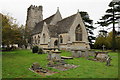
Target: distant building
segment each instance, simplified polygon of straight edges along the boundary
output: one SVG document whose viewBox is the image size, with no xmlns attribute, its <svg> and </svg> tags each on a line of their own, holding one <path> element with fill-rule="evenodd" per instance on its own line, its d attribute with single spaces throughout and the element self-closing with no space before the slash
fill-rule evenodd
<svg viewBox="0 0 120 80">
<path fill-rule="evenodd" d="M 86 29 L 86 28 L 81 17 L 80 12 L 77 12 L 77 13 L 70 16 L 66 18 L 62 19 L 62 17 L 60 13 L 59 9 L 57 9 L 56 13 L 47 18 L 43 20 L 42 19 L 43 15 L 42 14 L 42 9 L 38 9 L 43 7 L 30 6 L 28 9 L 27 22 L 27 27 L 32 30 L 32 45 L 34 46 L 36 45 L 42 48 L 58 48 L 63 50 L 80 49 L 90 49 L 89 43 L 88 40 L 88 35 Z"/>
</svg>

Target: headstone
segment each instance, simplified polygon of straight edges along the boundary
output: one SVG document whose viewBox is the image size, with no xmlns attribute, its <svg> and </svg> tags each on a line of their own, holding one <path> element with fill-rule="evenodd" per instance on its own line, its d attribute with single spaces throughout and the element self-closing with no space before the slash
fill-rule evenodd
<svg viewBox="0 0 120 80">
<path fill-rule="evenodd" d="M 77 58 L 82 56 L 81 50 L 72 50 L 72 57 L 73 57 Z"/>
<path fill-rule="evenodd" d="M 97 54 L 96 59 L 103 61 L 107 61 L 106 60 L 108 56 L 107 54 Z"/>
<path fill-rule="evenodd" d="M 58 50 L 57 48 L 54 52 L 53 50 L 52 56 L 51 56 L 53 60 L 61 60 L 61 58 L 60 53 L 62 52 L 58 51 Z"/>
<path fill-rule="evenodd" d="M 103 52 L 105 49 L 105 45 L 101 46 L 103 47 Z"/>
<path fill-rule="evenodd" d="M 39 64 L 40 63 L 32 63 L 34 64 L 30 67 L 34 70 L 36 70 L 41 68 Z"/>
<path fill-rule="evenodd" d="M 48 60 L 51 60 L 52 52 L 53 51 L 48 51 L 47 54 L 48 54 L 47 57 Z"/>
<path fill-rule="evenodd" d="M 108 57 L 106 60 L 106 66 L 110 66 L 111 64 L 110 63 L 112 59 L 110 58 L 112 57 Z"/>
</svg>

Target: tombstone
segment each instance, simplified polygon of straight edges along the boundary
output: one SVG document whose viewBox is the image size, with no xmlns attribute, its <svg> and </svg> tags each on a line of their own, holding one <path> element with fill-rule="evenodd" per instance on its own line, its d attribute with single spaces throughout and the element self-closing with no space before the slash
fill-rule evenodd
<svg viewBox="0 0 120 80">
<path fill-rule="evenodd" d="M 25 45 L 22 45 L 22 49 L 25 49 Z"/>
<path fill-rule="evenodd" d="M 101 46 L 103 47 L 103 52 L 105 49 L 105 45 Z"/>
<path fill-rule="evenodd" d="M 100 60 L 101 61 L 106 61 L 106 60 L 108 57 L 108 55 L 104 53 L 99 53 L 96 55 L 96 59 Z"/>
<path fill-rule="evenodd" d="M 110 58 L 112 57 L 108 57 L 106 60 L 106 66 L 110 66 L 111 64 L 110 63 L 112 59 Z"/>
<path fill-rule="evenodd" d="M 81 50 L 72 50 L 72 57 L 73 57 L 77 58 L 82 56 Z"/>
<path fill-rule="evenodd" d="M 49 60 L 51 60 L 52 51 L 48 50 L 50 51 L 47 51 L 47 55 L 48 53 L 47 58 Z"/>
<path fill-rule="evenodd" d="M 39 64 L 40 63 L 33 63 L 32 67 L 31 65 L 32 70 L 37 70 L 41 68 Z"/>
<path fill-rule="evenodd" d="M 28 43 L 27 49 L 31 49 L 30 43 L 29 45 Z"/>
<path fill-rule="evenodd" d="M 61 60 L 61 56 L 60 55 L 61 51 L 57 51 L 59 50 L 57 49 L 54 51 L 53 52 L 51 56 L 52 60 L 59 60 L 57 61 Z"/>
</svg>

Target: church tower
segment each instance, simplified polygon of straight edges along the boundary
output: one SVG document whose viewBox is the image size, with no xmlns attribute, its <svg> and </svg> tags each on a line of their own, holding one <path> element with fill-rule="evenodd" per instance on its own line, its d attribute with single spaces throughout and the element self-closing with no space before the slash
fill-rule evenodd
<svg viewBox="0 0 120 80">
<path fill-rule="evenodd" d="M 35 6 L 31 5 L 28 9 L 27 11 L 27 15 L 26 26 L 27 31 L 29 31 L 33 30 L 33 29 L 37 23 L 43 20 L 43 13 L 42 15 L 43 9 L 42 11 L 42 6 Z"/>
</svg>

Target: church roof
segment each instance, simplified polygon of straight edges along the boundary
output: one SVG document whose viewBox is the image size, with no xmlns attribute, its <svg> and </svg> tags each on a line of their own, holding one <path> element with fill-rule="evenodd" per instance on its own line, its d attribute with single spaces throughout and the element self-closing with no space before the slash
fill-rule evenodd
<svg viewBox="0 0 120 80">
<path fill-rule="evenodd" d="M 73 15 L 63 19 L 57 23 L 58 32 L 57 30 L 57 32 L 58 34 L 63 33 L 67 33 L 69 30 L 76 16 L 76 14 Z"/>
<path fill-rule="evenodd" d="M 51 37 L 57 37 L 57 34 L 66 33 L 70 30 L 70 28 L 73 23 L 75 18 L 76 18 L 76 14 L 70 16 L 61 20 L 62 21 L 58 21 L 56 25 L 50 25 L 50 23 L 52 20 L 55 14 L 46 19 L 42 21 L 37 24 L 36 25 L 33 31 L 33 34 L 36 34 L 42 32 L 44 22 L 46 22 L 48 26 L 48 29 L 50 33 L 49 33 Z"/>
<path fill-rule="evenodd" d="M 33 30 L 32 34 L 36 34 L 42 32 L 44 22 L 48 23 L 46 24 L 50 24 L 50 23 L 55 15 L 54 13 L 53 15 L 47 18 L 42 21 L 40 21 L 40 22 L 36 24 L 35 28 Z"/>
<path fill-rule="evenodd" d="M 56 25 L 48 25 L 48 27 L 49 33 L 51 37 L 57 37 L 58 36 L 57 33 L 58 30 Z"/>
<path fill-rule="evenodd" d="M 48 27 L 49 33 L 51 37 L 56 37 L 57 39 L 58 35 L 58 34 L 65 33 L 67 33 L 69 30 L 76 16 L 76 14 L 73 15 L 68 17 L 61 20 L 62 21 L 57 22 L 57 24 L 55 25 L 48 25 Z"/>
</svg>

